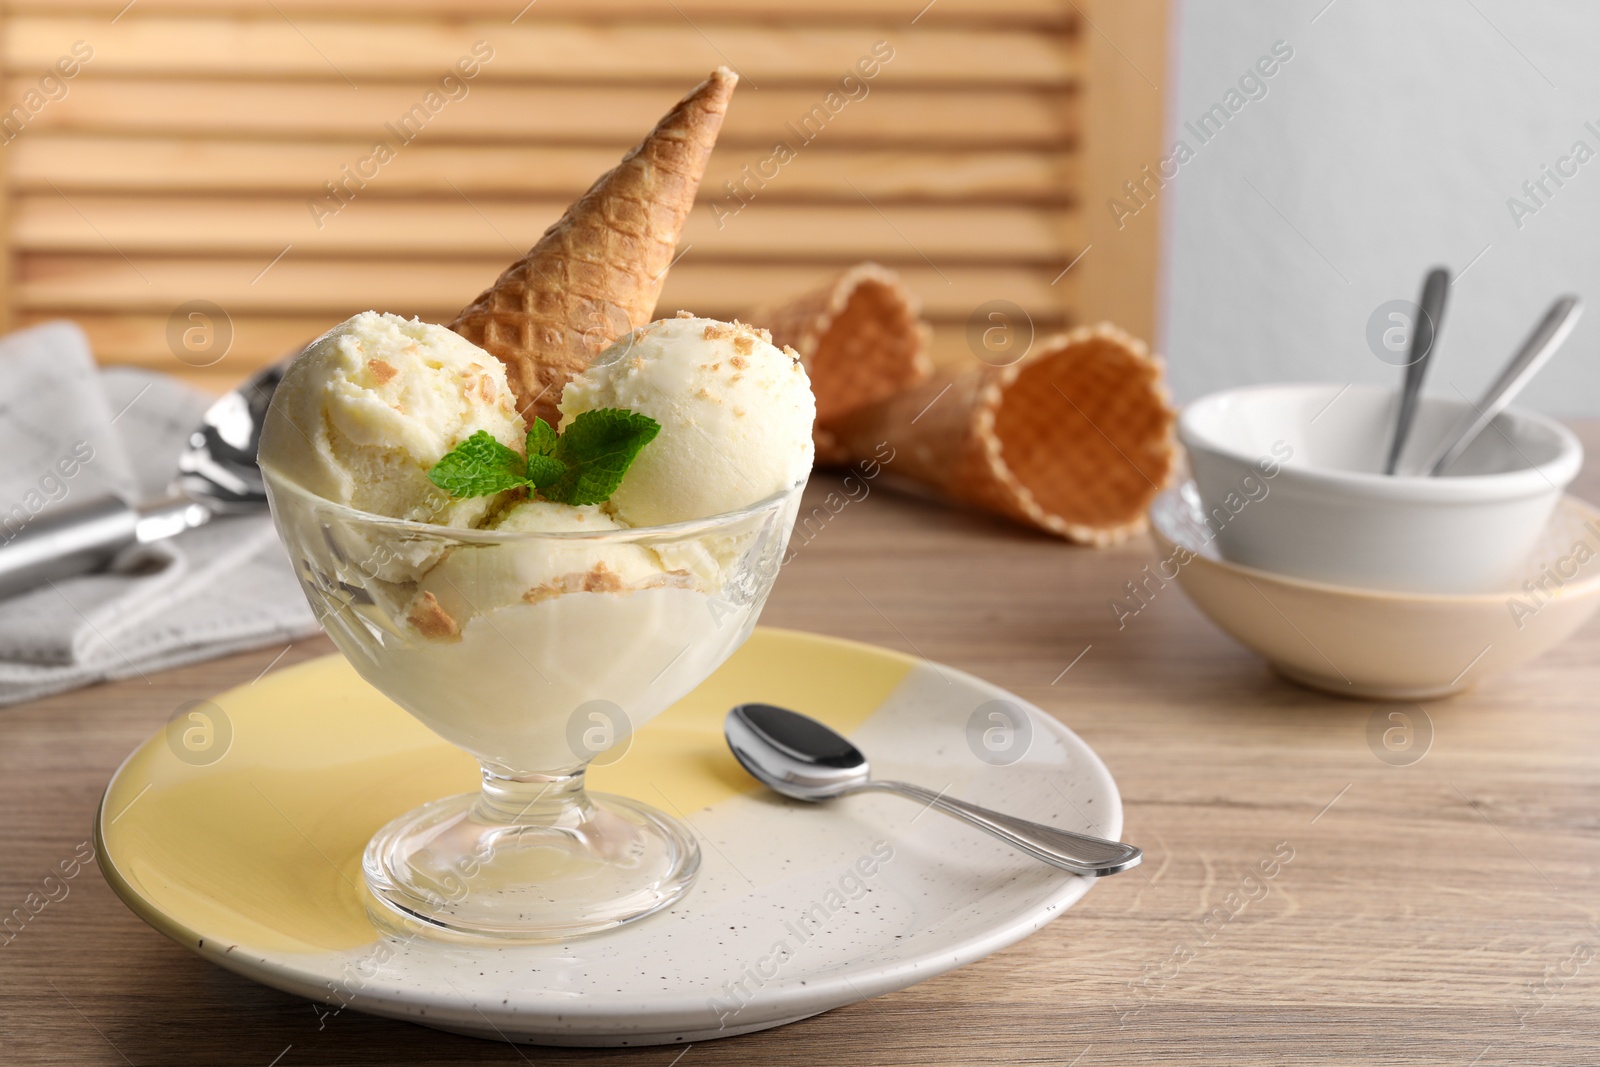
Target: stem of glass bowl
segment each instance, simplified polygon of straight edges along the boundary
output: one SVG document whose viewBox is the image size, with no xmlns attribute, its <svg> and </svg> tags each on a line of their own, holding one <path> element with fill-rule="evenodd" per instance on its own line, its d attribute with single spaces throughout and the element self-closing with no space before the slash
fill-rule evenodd
<svg viewBox="0 0 1600 1067">
<path fill-rule="evenodd" d="M 482 783 L 480 795 L 473 814 L 487 824 L 554 826 L 560 824 L 562 816 L 592 808 L 585 791 L 586 765 L 567 775 L 549 775 L 543 774 L 514 777 L 497 774 L 487 763 L 481 765 Z"/>
<path fill-rule="evenodd" d="M 491 762 L 483 762 L 480 791 L 434 801 L 394 819 L 369 842 L 362 865 L 378 911 L 369 911 L 382 928 L 419 920 L 425 932 L 474 940 L 544 941 L 592 933 L 641 918 L 671 904 L 689 890 L 699 866 L 699 851 L 691 830 L 663 812 L 629 798 L 586 792 L 586 764 L 571 773 L 504 775 Z"/>
</svg>

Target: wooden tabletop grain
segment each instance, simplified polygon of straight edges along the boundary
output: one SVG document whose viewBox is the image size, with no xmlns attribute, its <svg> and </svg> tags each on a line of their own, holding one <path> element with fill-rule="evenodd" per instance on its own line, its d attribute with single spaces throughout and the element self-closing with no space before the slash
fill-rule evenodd
<svg viewBox="0 0 1600 1067">
<path fill-rule="evenodd" d="M 312 1005 L 212 967 L 144 925 L 116 899 L 92 863 L 0 949 L 0 1064 L 254 1065 L 566 1063 L 710 1067 L 717 1064 L 1459 1064 L 1600 1064 L 1600 714 L 1600 619 L 1532 665 L 1415 712 L 1433 731 L 1428 754 L 1406 767 L 1379 760 L 1366 739 L 1375 704 L 1329 698 L 1287 684 L 1204 620 L 1174 586 L 1120 631 L 1107 601 L 1154 556 L 1147 541 L 1095 551 L 877 490 L 843 508 L 805 543 L 780 579 L 764 621 L 867 641 L 949 663 L 1008 687 L 1067 722 L 1103 756 L 1124 792 L 1127 837 L 1147 849 L 1145 866 L 1102 883 L 1060 919 L 1012 949 L 907 990 L 764 1033 L 683 1047 L 585 1052 L 501 1045 L 348 1013 L 321 1031 Z M 60 863 L 85 847 L 98 797 L 118 762 L 182 703 L 251 679 L 280 656 L 278 646 L 152 677 L 93 688 L 0 711 L 0 913 L 20 905 Z M 321 638 L 291 647 L 278 666 L 330 651 Z M 1600 464 L 1591 464 L 1575 491 L 1600 500 Z M 1600 423 L 1580 427 L 1592 454 L 1600 451 Z M 810 492 L 818 497 L 838 481 L 819 475 Z"/>
</svg>

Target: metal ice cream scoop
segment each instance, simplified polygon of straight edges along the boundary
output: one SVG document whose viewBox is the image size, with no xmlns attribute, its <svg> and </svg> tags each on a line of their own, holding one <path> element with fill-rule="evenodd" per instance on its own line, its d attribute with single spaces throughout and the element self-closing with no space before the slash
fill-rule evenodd
<svg viewBox="0 0 1600 1067">
<path fill-rule="evenodd" d="M 913 784 L 871 778 L 867 759 L 848 739 L 814 719 L 783 708 L 764 704 L 743 704 L 731 710 L 724 721 L 725 736 L 735 757 L 754 777 L 785 797 L 816 802 L 865 791 L 893 792 L 908 797 L 968 823 L 1045 863 L 1083 875 L 1109 875 L 1137 865 L 1143 857 L 1140 848 L 1028 821 L 960 801 Z"/>
<path fill-rule="evenodd" d="M 136 506 L 112 495 L 47 512 L 35 518 L 0 547 L 0 597 L 11 596 L 49 581 L 103 569 L 128 548 L 164 539 L 206 523 L 216 515 L 253 513 L 266 508 L 266 496 L 256 457 L 263 419 L 289 359 L 264 369 L 210 406 L 191 435 L 178 463 L 179 472 L 166 499 Z"/>
</svg>

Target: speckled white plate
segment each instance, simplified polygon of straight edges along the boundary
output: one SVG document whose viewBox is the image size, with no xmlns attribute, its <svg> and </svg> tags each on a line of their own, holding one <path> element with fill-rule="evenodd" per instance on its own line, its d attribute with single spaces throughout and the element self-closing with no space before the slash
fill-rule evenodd
<svg viewBox="0 0 1600 1067">
<path fill-rule="evenodd" d="M 316 660 L 218 696 L 204 709 L 213 731 L 196 752 L 195 720 L 183 720 L 132 754 L 109 785 L 95 829 L 101 869 L 123 900 L 152 926 L 215 963 L 267 985 L 328 1004 L 328 1026 L 347 1008 L 493 1039 L 561 1045 L 637 1045 L 706 1040 L 776 1026 L 900 988 L 967 963 L 1027 936 L 1078 900 L 1092 883 L 1030 860 L 978 832 L 892 795 L 863 795 L 816 807 L 777 799 L 753 784 L 728 754 L 719 729 L 726 709 L 741 701 L 766 701 L 813 714 L 850 734 L 881 774 L 946 788 L 956 796 L 1076 830 L 1117 838 L 1122 826 L 1119 794 L 1105 766 L 1083 742 L 1049 716 L 1005 691 L 961 672 L 869 646 L 763 628 L 702 687 L 640 732 L 624 757 L 591 772 L 595 788 L 633 796 L 687 818 L 701 838 L 705 860 L 695 889 L 674 908 L 615 931 L 559 944 L 480 949 L 379 933 L 366 918 L 359 858 L 367 838 L 390 817 L 430 798 L 476 788 L 476 766 L 361 681 L 339 656 Z"/>
</svg>

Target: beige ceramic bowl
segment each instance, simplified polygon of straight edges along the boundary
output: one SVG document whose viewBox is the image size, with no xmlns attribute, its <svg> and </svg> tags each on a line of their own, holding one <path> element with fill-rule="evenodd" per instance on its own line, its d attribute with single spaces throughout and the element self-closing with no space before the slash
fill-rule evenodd
<svg viewBox="0 0 1600 1067">
<path fill-rule="evenodd" d="M 1164 492 L 1151 507 L 1152 533 L 1162 555 L 1156 570 L 1165 578 L 1174 577 L 1200 609 L 1228 634 L 1265 658 L 1288 679 L 1329 693 L 1357 698 L 1415 700 L 1442 697 L 1466 690 L 1487 675 L 1517 667 L 1565 640 L 1600 608 L 1600 512 L 1571 496 L 1564 497 L 1524 567 L 1522 580 L 1500 592 L 1456 595 L 1385 592 L 1333 585 L 1279 575 L 1222 560 L 1216 549 L 1214 533 L 1204 524 L 1193 482 Z"/>
</svg>

